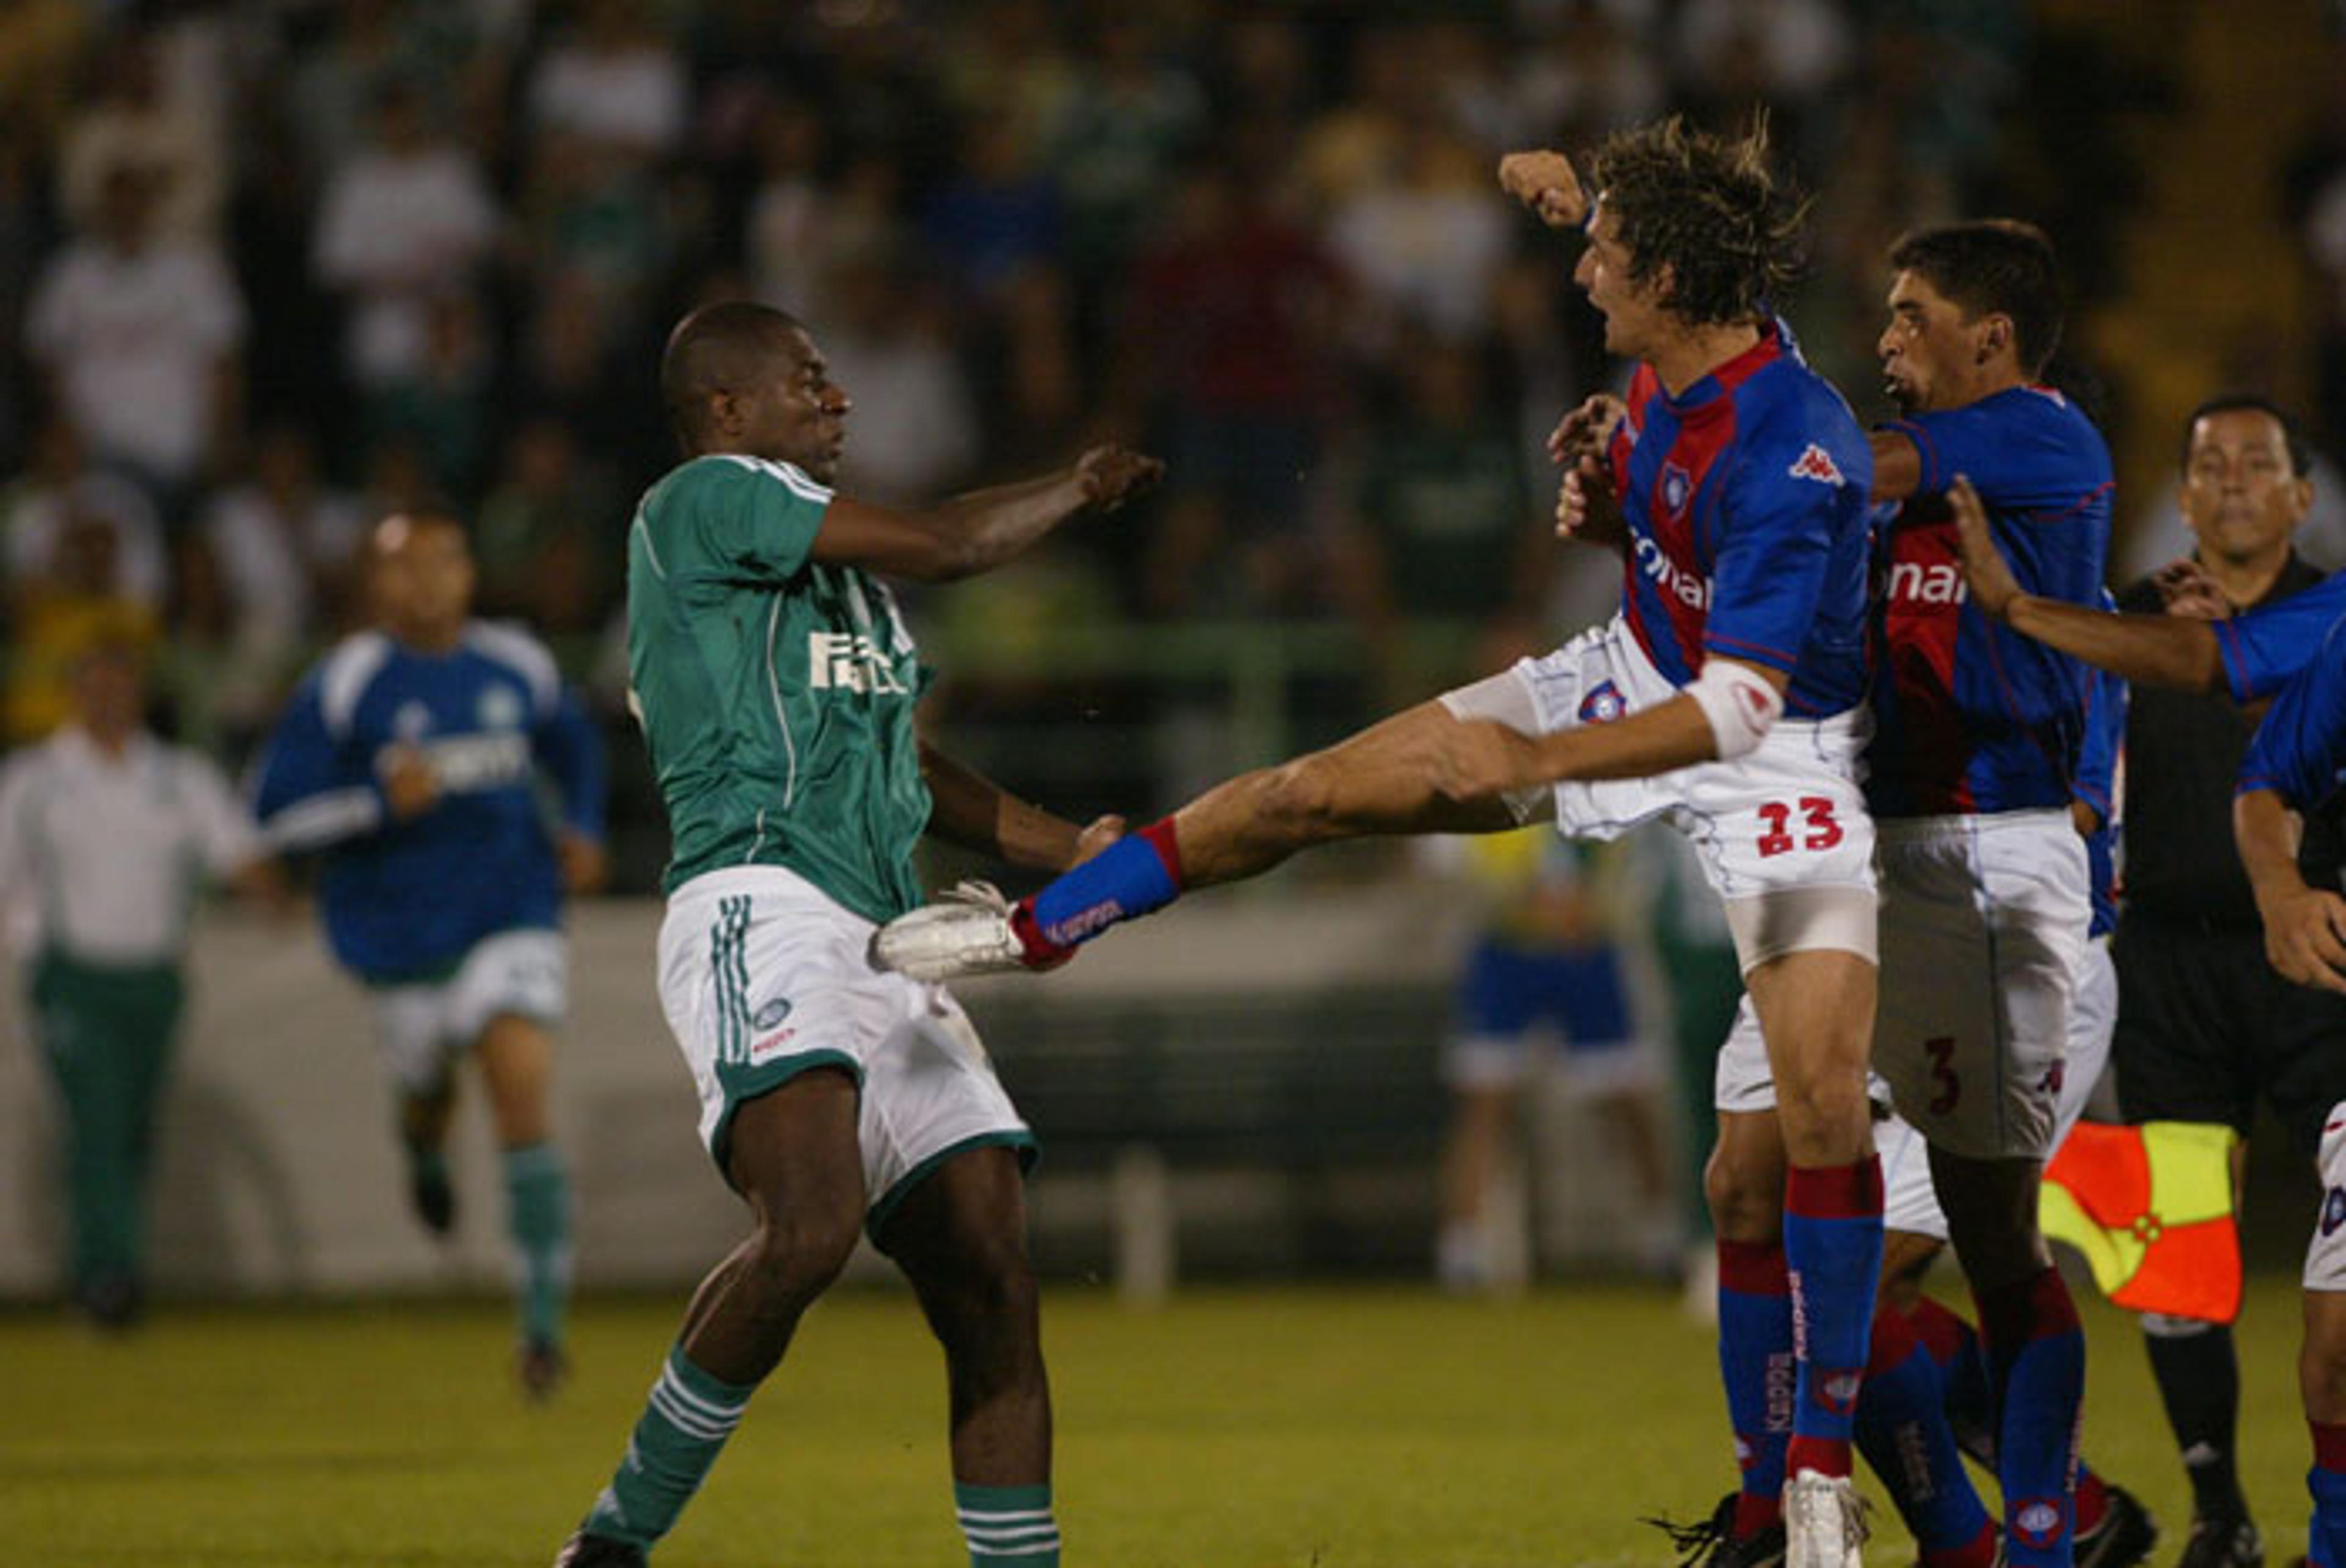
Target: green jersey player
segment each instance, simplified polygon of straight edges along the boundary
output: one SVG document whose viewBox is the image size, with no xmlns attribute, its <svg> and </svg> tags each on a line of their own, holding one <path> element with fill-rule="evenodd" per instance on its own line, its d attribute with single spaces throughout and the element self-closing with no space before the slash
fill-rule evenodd
<svg viewBox="0 0 2346 1568">
<path fill-rule="evenodd" d="M 1033 1145 L 959 1007 L 942 990 L 873 969 L 866 950 L 877 925 L 921 902 L 909 855 L 924 830 L 1037 870 L 1062 871 L 1122 832 L 1116 818 L 1079 828 L 1014 799 L 918 739 L 912 712 L 927 676 L 883 577 L 948 580 L 1002 565 L 1079 513 L 1111 510 L 1155 481 L 1160 463 L 1114 446 L 1094 449 L 1066 470 L 913 513 L 868 505 L 831 493 L 850 402 L 801 325 L 767 306 L 729 301 L 694 311 L 671 335 L 661 367 L 663 397 L 688 459 L 647 493 L 628 530 L 630 679 L 675 840 L 658 963 L 663 1006 L 701 1096 L 700 1134 L 723 1176 L 751 1208 L 752 1233 L 700 1286 L 616 1475 L 556 1560 L 568 1568 L 640 1564 L 697 1488 L 758 1384 L 780 1360 L 801 1314 L 840 1272 L 862 1226 L 910 1279 L 947 1357 L 955 1501 L 974 1565 L 1036 1568 L 1060 1561 L 1049 1487 L 1050 1416 L 1024 1229 L 1020 1166 Z"/>
</svg>

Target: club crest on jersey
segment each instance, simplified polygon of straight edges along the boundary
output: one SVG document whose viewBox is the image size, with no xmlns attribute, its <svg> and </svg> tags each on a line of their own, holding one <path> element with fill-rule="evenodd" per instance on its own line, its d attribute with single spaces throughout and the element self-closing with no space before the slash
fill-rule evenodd
<svg viewBox="0 0 2346 1568">
<path fill-rule="evenodd" d="M 1831 457 L 1820 444 L 1810 443 L 1788 471 L 1791 477 L 1810 480 L 1835 486 L 1844 484 L 1844 477 Z"/>
<path fill-rule="evenodd" d="M 2346 1188 L 2332 1186 L 2326 1192 L 2320 1220 L 2320 1234 L 2325 1237 L 2331 1236 L 2342 1226 L 2346 1226 Z"/>
<path fill-rule="evenodd" d="M 524 716 L 522 698 L 509 687 L 499 684 L 485 687 L 480 695 L 475 708 L 478 724 L 484 729 L 515 729 L 521 728 Z"/>
<path fill-rule="evenodd" d="M 1675 463 L 1665 463 L 1660 480 L 1660 495 L 1666 513 L 1673 518 L 1684 518 L 1693 486 L 1690 473 Z"/>
<path fill-rule="evenodd" d="M 1578 720 L 1585 725 L 1610 722 L 1621 718 L 1627 712 L 1627 705 L 1614 682 L 1607 679 L 1590 690 L 1581 702 L 1577 710 Z"/>
<path fill-rule="evenodd" d="M 433 718 L 429 706 L 419 700 L 410 700 L 401 704 L 393 714 L 392 728 L 395 738 L 401 741 L 414 742 L 428 735 L 433 729 Z"/>
</svg>

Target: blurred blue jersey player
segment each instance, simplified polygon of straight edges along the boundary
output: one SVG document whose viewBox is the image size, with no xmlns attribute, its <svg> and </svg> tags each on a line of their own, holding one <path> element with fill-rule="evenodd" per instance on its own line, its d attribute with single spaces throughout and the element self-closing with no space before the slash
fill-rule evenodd
<svg viewBox="0 0 2346 1568">
<path fill-rule="evenodd" d="M 1576 280 L 1604 319 L 1607 349 L 1640 363 L 1627 400 L 1595 399 L 1566 418 L 1553 446 L 1568 469 L 1558 515 L 1563 530 L 1619 549 L 1625 569 L 1622 613 L 1556 651 L 1402 713 L 1330 749 L 1231 780 L 1108 850 L 1015 908 L 940 904 L 892 923 L 877 944 L 882 960 L 925 976 L 1050 964 L 1103 929 L 1162 906 L 1182 891 L 1257 875 L 1312 844 L 1366 834 L 1499 830 L 1542 818 L 1574 836 L 1606 839 L 1659 816 L 1686 828 L 1724 905 L 1779 1084 L 1791 1173 L 1769 1201 L 1783 1239 L 1746 1316 L 1780 1331 L 1795 1392 L 1789 1442 L 1747 1472 L 1753 1510 L 1783 1513 L 1793 1568 L 1841 1568 L 1858 1560 L 1862 1531 L 1850 1481 L 1851 1415 L 1863 1364 L 1882 1237 L 1882 1185 L 1871 1145 L 1864 1071 L 1875 1003 L 1872 830 L 1856 776 L 1862 726 L 1869 447 L 1841 398 L 1808 367 L 1766 302 L 1792 272 L 1800 205 L 1769 171 L 1764 130 L 1730 141 L 1668 122 L 1613 136 L 1596 154 L 1593 205 L 1561 154 L 1515 153 L 1501 163 L 1501 182 L 1552 226 L 1586 228 Z M 1737 1429 L 1758 1431 L 1769 1412 L 1737 1408 Z M 1721 1326 L 1736 1345 L 1752 1338 L 1740 1319 Z"/>
<path fill-rule="evenodd" d="M 570 1267 L 570 1188 L 546 1116 L 556 1025 L 566 1005 L 566 954 L 559 925 L 564 892 L 591 891 L 603 878 L 604 762 L 599 738 L 544 648 L 525 632 L 469 619 L 474 570 L 463 525 L 452 515 L 423 508 L 386 518 L 372 535 L 369 563 L 380 626 L 340 643 L 304 679 L 270 745 L 261 769 L 256 810 L 278 849 L 321 855 L 318 897 L 334 957 L 372 992 L 382 1053 L 397 1095 L 413 1201 L 424 1226 L 444 1235 L 454 1222 L 444 1151 L 458 1061 L 470 1053 L 480 1064 L 502 1149 L 509 1227 L 520 1261 L 521 1380 L 534 1397 L 549 1393 L 564 1374 L 563 1319 Z M 559 798 L 560 827 L 549 830 L 539 780 L 550 779 Z"/>
</svg>

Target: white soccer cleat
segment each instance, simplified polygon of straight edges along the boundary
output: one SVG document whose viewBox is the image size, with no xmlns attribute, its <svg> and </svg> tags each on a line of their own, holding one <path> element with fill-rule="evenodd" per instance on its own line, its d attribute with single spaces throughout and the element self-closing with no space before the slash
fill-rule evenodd
<svg viewBox="0 0 2346 1568">
<path fill-rule="evenodd" d="M 1786 1536 L 1784 1568 L 1862 1568 L 1862 1546 L 1868 1535 L 1863 1502 L 1848 1477 L 1830 1477 L 1804 1469 L 1786 1483 L 1781 1502 Z"/>
<path fill-rule="evenodd" d="M 918 982 L 933 983 L 968 976 L 1029 969 L 1025 951 L 1011 923 L 1012 905 L 991 883 L 972 881 L 960 883 L 934 902 L 896 918 L 879 930 L 871 941 L 871 960 L 877 968 L 898 972 Z"/>
</svg>

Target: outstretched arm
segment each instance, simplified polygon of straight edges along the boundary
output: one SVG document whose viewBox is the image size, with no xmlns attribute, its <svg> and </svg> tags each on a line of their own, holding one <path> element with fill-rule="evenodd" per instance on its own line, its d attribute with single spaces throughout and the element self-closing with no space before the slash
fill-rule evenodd
<svg viewBox="0 0 2346 1568">
<path fill-rule="evenodd" d="M 1103 816 L 1083 828 L 1015 797 L 971 768 L 923 741 L 920 750 L 922 771 L 933 800 L 929 830 L 951 842 L 994 854 L 1007 862 L 1025 869 L 1057 872 L 1091 857 L 1124 833 L 1126 820 L 1117 815 Z"/>
<path fill-rule="evenodd" d="M 1950 493 L 1969 593 L 1984 613 L 2025 636 L 2131 681 L 2147 685 L 2203 691 L 2224 690 L 2224 672 L 2216 632 L 2207 621 L 2188 617 L 2106 612 L 2025 593 L 1994 540 L 1984 508 L 1967 479 L 1959 477 Z"/>
<path fill-rule="evenodd" d="M 898 510 L 837 496 L 831 501 L 810 552 L 813 559 L 915 580 L 949 581 L 983 573 L 1016 557 L 1062 524 L 1084 512 L 1111 513 L 1154 484 L 1164 470 L 1161 461 L 1112 444 L 1090 449 L 1071 467 L 1034 479 L 972 493 L 923 511 Z"/>
<path fill-rule="evenodd" d="M 2346 899 L 2306 884 L 2297 860 L 2301 823 L 2276 790 L 2259 789 L 2242 791 L 2234 800 L 2235 840 L 2253 888 L 2264 928 L 2267 955 L 2275 971 L 2300 984 L 2346 993 Z"/>
</svg>

